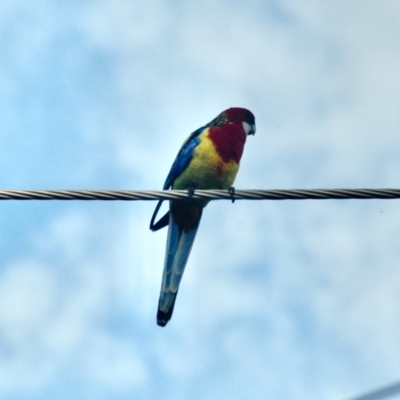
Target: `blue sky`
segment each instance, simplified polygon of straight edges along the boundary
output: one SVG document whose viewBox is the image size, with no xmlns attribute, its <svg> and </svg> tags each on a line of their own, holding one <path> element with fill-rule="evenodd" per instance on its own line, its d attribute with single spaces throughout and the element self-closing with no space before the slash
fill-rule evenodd
<svg viewBox="0 0 400 400">
<path fill-rule="evenodd" d="M 184 277 L 171 323 L 161 330 L 155 320 L 167 232 L 150 233 L 148 226 L 155 202 L 8 202 L 0 203 L 0 398 L 5 399 L 248 399 L 343 399 L 400 379 L 400 261 L 398 201 L 213 202 L 207 207 Z M 256 116 L 257 134 L 248 140 L 235 186 L 239 189 L 400 187 L 400 46 L 399 3 L 395 1 L 250 0 L 245 2 L 222 0 L 196 2 L 104 0 L 62 1 L 2 1 L 0 7 L 0 147 L 1 187 L 9 189 L 160 189 L 179 147 L 187 135 L 226 108 L 237 105 L 251 109 Z"/>
</svg>

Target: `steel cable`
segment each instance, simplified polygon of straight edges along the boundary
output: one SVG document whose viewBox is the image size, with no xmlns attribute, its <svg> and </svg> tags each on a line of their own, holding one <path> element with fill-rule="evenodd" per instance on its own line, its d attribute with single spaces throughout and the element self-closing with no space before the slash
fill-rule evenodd
<svg viewBox="0 0 400 400">
<path fill-rule="evenodd" d="M 187 190 L 0 190 L 0 200 L 101 200 L 112 201 L 121 200 L 125 201 L 144 200 L 163 200 L 186 199 L 191 198 L 195 199 L 226 200 L 307 200 L 311 199 L 315 200 L 334 199 L 396 199 L 400 198 L 400 189 L 295 189 L 293 190 L 195 190 L 192 194 Z"/>
</svg>

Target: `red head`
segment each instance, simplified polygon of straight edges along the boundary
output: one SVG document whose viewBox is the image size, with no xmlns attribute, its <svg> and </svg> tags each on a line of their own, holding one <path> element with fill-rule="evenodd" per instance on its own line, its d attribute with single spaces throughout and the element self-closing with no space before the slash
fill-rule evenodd
<svg viewBox="0 0 400 400">
<path fill-rule="evenodd" d="M 217 116 L 214 120 L 210 122 L 207 126 L 219 126 L 223 124 L 230 123 L 243 123 L 244 129 L 247 135 L 253 134 L 254 136 L 256 130 L 255 125 L 255 118 L 252 112 L 244 108 L 234 107 L 226 110 Z"/>
</svg>

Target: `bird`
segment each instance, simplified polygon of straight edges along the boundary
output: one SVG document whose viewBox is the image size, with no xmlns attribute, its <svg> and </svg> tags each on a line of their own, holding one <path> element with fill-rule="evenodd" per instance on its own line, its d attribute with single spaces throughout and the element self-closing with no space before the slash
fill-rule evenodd
<svg viewBox="0 0 400 400">
<path fill-rule="evenodd" d="M 238 107 L 232 107 L 222 112 L 210 122 L 196 130 L 185 140 L 175 159 L 164 183 L 163 190 L 174 189 L 188 190 L 189 194 L 198 189 L 227 189 L 234 190 L 232 186 L 238 171 L 247 136 L 256 134 L 255 118 L 252 112 L 247 109 Z M 202 199 L 192 199 L 189 195 L 189 199 L 179 200 L 169 200 L 169 210 L 157 223 L 155 221 L 163 200 L 159 201 L 154 211 L 150 224 L 150 230 L 157 231 L 168 226 L 167 242 L 163 274 L 157 313 L 157 324 L 163 328 L 171 319 L 179 287 L 199 225 L 203 210 L 210 200 Z"/>
</svg>

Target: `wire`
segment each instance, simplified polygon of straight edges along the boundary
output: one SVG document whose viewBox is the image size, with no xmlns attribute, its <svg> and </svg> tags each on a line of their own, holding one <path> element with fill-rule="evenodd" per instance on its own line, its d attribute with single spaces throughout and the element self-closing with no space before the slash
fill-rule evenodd
<svg viewBox="0 0 400 400">
<path fill-rule="evenodd" d="M 140 200 L 163 200 L 186 199 L 190 198 L 197 199 L 202 199 L 245 200 L 303 200 L 312 199 L 316 200 L 331 199 L 400 199 L 400 189 L 321 189 L 299 190 L 235 190 L 232 188 L 228 190 L 195 190 L 192 194 L 190 190 L 155 190 L 86 190 L 0 190 L 0 200 L 103 200 L 110 201 L 123 200 L 127 201 Z"/>
<path fill-rule="evenodd" d="M 353 398 L 350 400 L 378 400 L 385 399 L 400 393 L 400 382 L 391 385 L 377 390 L 364 395 Z"/>
</svg>

